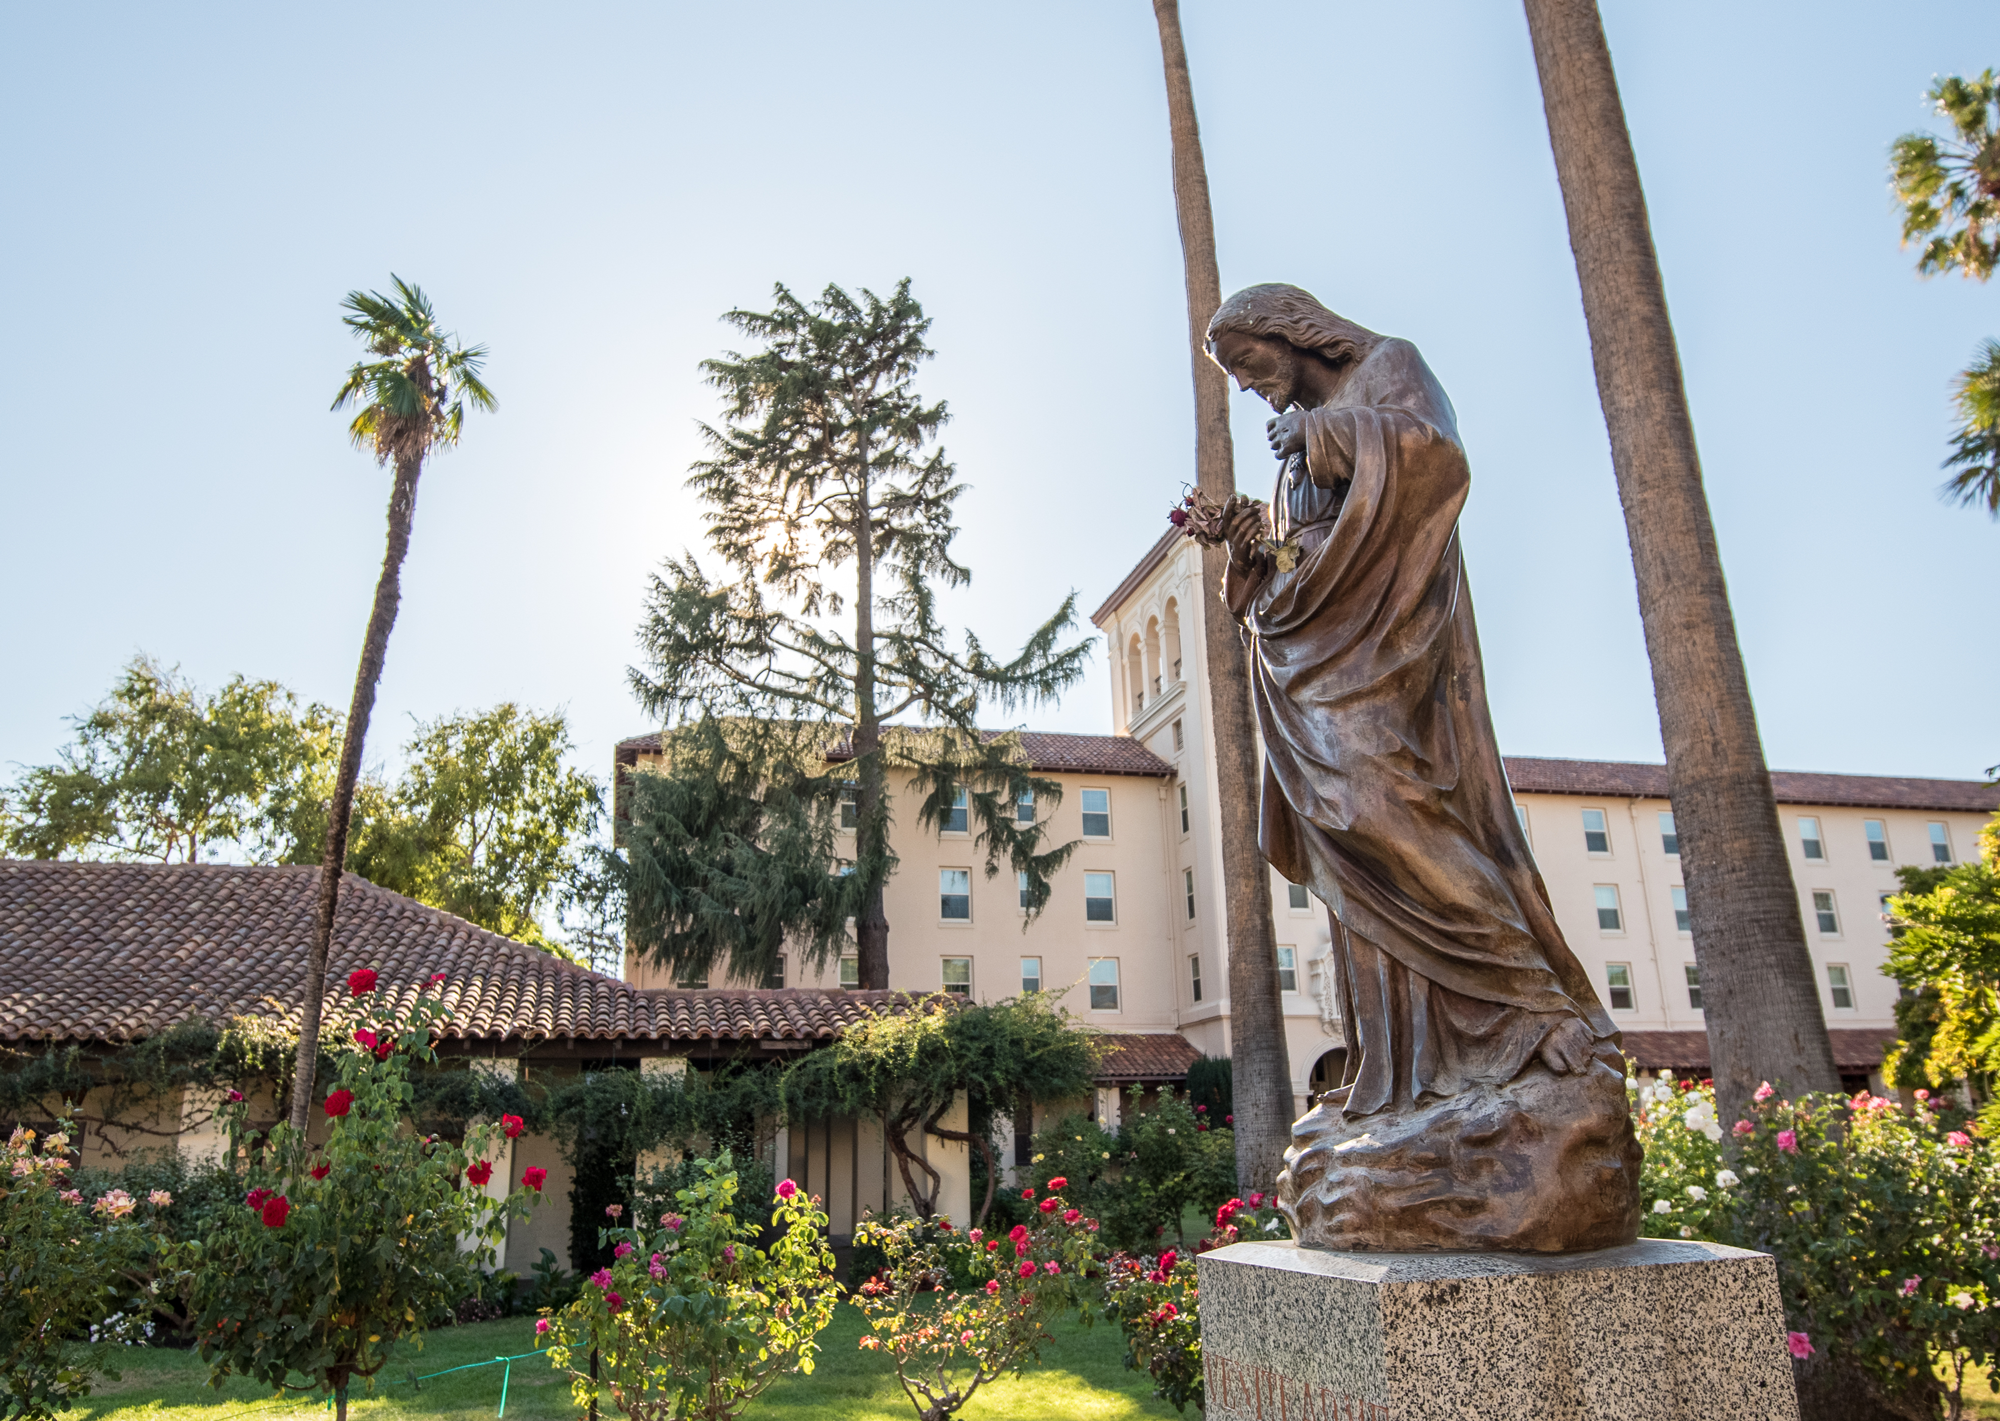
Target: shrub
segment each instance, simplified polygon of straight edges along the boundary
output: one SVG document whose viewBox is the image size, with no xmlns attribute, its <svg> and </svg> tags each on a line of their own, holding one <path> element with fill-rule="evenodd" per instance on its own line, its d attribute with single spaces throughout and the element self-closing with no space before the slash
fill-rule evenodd
<svg viewBox="0 0 2000 1421">
<path fill-rule="evenodd" d="M 1067 1115 L 1047 1125 L 1036 1135 L 1032 1177 L 1039 1183 L 1059 1174 L 1069 1180 L 1071 1197 L 1101 1218 L 1109 1245 L 1132 1250 L 1153 1250 L 1170 1229 L 1176 1242 L 1187 1242 L 1181 1226 L 1189 1208 L 1205 1214 L 1230 1197 L 1236 1189 L 1233 1129 L 1210 1121 L 1211 1108 L 1194 1106 L 1187 1097 L 1165 1092 L 1144 1110 L 1144 1087 L 1132 1086 L 1120 1130 L 1113 1136 L 1078 1114 Z"/>
<path fill-rule="evenodd" d="M 908 1218 L 865 1221 L 857 1231 L 857 1243 L 881 1250 L 883 1268 L 857 1290 L 855 1300 L 871 1328 L 859 1346 L 889 1352 L 900 1382 L 922 1421 L 940 1421 L 958 1412 L 985 1383 L 1021 1369 L 1052 1339 L 1046 1322 L 1073 1307 L 1082 1310 L 1088 1322 L 1092 1291 L 1084 1280 L 1099 1265 L 1098 1224 L 1063 1194 L 1066 1181 L 1058 1175 L 1036 1202 L 1037 1223 L 989 1237 L 980 1229 L 961 1231 Z"/>
<path fill-rule="evenodd" d="M 695 1417 L 710 1421 L 736 1416 L 782 1372 L 812 1371 L 818 1333 L 829 1323 L 836 1300 L 832 1254 L 823 1237 L 827 1216 L 788 1181 L 778 1187 L 769 1221 L 777 1237 L 767 1251 L 749 1242 L 760 1230 L 736 1217 L 737 1174 L 727 1151 L 717 1160 L 697 1160 L 699 1178 L 675 1194 L 678 1211 L 607 1230 L 615 1261 L 589 1278 L 575 1302 L 537 1325 L 553 1365 L 568 1373 L 577 1405 L 594 1409 L 605 1399 L 634 1421 Z"/>
<path fill-rule="evenodd" d="M 1647 1153 L 1642 1181 L 1649 1232 L 1707 1239 L 1768 1252 L 1776 1258 L 1802 1396 L 1837 1394 L 1853 1406 L 1856 1387 L 1888 1414 L 1930 1418 L 1943 1405 L 1959 1416 L 1968 1365 L 1992 1366 L 2000 1350 L 2000 1180 L 1991 1146 L 1962 1128 L 1955 1112 L 1921 1092 L 1917 1110 L 1906 1112 L 1882 1097 L 1819 1095 L 1784 1100 L 1766 1084 L 1755 1095 L 1750 1119 L 1716 1122 L 1712 1091 L 1705 1084 L 1640 1091 L 1639 1134 Z"/>
<path fill-rule="evenodd" d="M 213 1383 L 230 1373 L 255 1377 L 274 1388 L 331 1393 L 345 1421 L 350 1380 L 379 1372 L 396 1343 L 450 1318 L 456 1306 L 475 1291 L 478 1274 L 513 1213 L 524 1217 L 534 1192 L 525 1187 L 501 1202 L 482 1192 L 493 1168 L 485 1157 L 501 1133 L 496 1125 L 470 1131 L 462 1148 L 408 1130 L 409 1061 L 431 1059 L 430 1036 L 446 1009 L 426 990 L 404 1015 L 393 1011 L 367 986 L 349 982 L 362 1009 L 355 1049 L 342 1054 L 336 1087 L 322 1102 L 333 1127 L 322 1151 L 282 1123 L 265 1139 L 248 1130 L 240 1099 L 228 1107 L 232 1138 L 247 1159 L 247 1194 L 223 1213 L 200 1241 L 180 1247 L 180 1263 L 194 1274 L 193 1300 L 201 1354 L 211 1365 Z"/>
<path fill-rule="evenodd" d="M 666 1168 L 643 1171 L 636 1177 L 630 1198 L 636 1219 L 656 1218 L 663 1213 L 674 1212 L 682 1191 L 694 1188 L 709 1179 L 710 1159 L 688 1158 Z M 775 1182 L 771 1168 L 755 1156 L 737 1159 L 731 1151 L 723 1151 L 731 1157 L 737 1184 L 728 1210 L 733 1218 L 756 1234 L 770 1221 L 768 1201 L 774 1198 Z"/>
<path fill-rule="evenodd" d="M 125 1270 L 147 1252 L 145 1230 L 168 1199 L 136 1200 L 121 1190 L 106 1191 L 90 1202 L 71 1178 L 68 1121 L 58 1121 L 58 1129 L 37 1142 L 36 1131 L 15 1128 L 0 1157 L 0 1417 L 10 1421 L 42 1421 L 89 1394 L 96 1375 L 117 1376 L 106 1367 L 109 1344 L 128 1335 L 115 1316 Z"/>
</svg>

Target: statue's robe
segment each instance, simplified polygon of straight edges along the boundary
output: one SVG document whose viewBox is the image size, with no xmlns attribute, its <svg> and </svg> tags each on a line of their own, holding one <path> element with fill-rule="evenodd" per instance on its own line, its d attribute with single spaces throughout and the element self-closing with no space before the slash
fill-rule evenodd
<svg viewBox="0 0 2000 1421">
<path fill-rule="evenodd" d="M 1278 538 L 1297 544 L 1297 565 L 1245 582 L 1232 570 L 1231 605 L 1246 607 L 1255 703 L 1266 750 L 1259 841 L 1270 862 L 1291 881 L 1307 884 L 1332 910 L 1332 962 L 1347 1045 L 1344 1112 L 1351 1117 L 1516 1078 L 1561 1021 L 1581 1017 L 1603 1047 L 1619 1040 L 1583 969 L 1563 939 L 1518 818 L 1494 738 L 1456 525 L 1470 479 L 1450 402 L 1412 344 L 1386 338 L 1349 368 L 1334 400 L 1306 413 L 1306 456 L 1289 460 L 1272 507 Z"/>
</svg>

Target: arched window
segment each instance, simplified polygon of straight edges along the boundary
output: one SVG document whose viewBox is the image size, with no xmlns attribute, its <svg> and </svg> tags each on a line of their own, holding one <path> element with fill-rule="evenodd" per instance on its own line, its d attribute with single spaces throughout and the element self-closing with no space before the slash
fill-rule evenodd
<svg viewBox="0 0 2000 1421">
<path fill-rule="evenodd" d="M 1183 679 L 1182 661 L 1183 653 L 1177 603 L 1175 599 L 1169 598 L 1165 606 L 1161 627 L 1162 653 L 1166 683 L 1170 685 Z"/>
<path fill-rule="evenodd" d="M 1130 692 L 1131 718 L 1136 719 L 1146 702 L 1147 696 L 1142 646 L 1139 636 L 1135 633 L 1130 639 L 1127 658 L 1128 680 Z"/>
<path fill-rule="evenodd" d="M 1156 697 L 1163 693 L 1164 687 L 1161 672 L 1161 648 L 1160 623 L 1157 617 L 1148 618 L 1145 641 L 1145 655 L 1146 691 L 1149 698 Z"/>
</svg>

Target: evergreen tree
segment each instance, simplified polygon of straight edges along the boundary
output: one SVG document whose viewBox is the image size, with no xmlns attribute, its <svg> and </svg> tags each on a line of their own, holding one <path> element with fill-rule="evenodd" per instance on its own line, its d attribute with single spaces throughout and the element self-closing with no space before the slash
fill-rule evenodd
<svg viewBox="0 0 2000 1421">
<path fill-rule="evenodd" d="M 980 732 L 979 712 L 1050 701 L 1080 676 L 1089 643 L 1061 644 L 1076 615 L 1073 591 L 1011 660 L 995 660 L 969 632 L 956 650 L 937 613 L 936 592 L 970 580 L 951 552 L 957 471 L 933 442 L 948 416 L 944 403 L 925 404 L 913 387 L 930 323 L 903 280 L 888 298 L 830 287 L 810 302 L 777 285 L 771 312 L 730 311 L 724 319 L 763 348 L 703 362 L 705 377 L 724 397 L 723 427 L 702 427 L 713 456 L 695 465 L 689 482 L 708 506 L 709 546 L 728 573 L 713 580 L 691 554 L 668 560 L 653 581 L 640 636 L 647 666 L 629 673 L 638 701 L 664 723 L 662 771 L 637 777 L 629 796 L 628 926 L 635 945 L 682 979 L 704 980 L 721 959 L 738 980 L 763 981 L 788 937 L 808 960 L 823 963 L 857 922 L 859 986 L 889 986 L 884 885 L 896 865 L 888 843 L 895 779 L 915 782 L 920 825 L 936 830 L 964 815 L 989 878 L 1006 865 L 1026 876 L 1030 912 L 1039 911 L 1072 845 L 1048 846 L 1045 807 L 1061 797 L 1057 783 L 1031 775 L 1016 736 Z M 838 851 L 845 828 L 855 833 L 851 859 Z"/>
</svg>

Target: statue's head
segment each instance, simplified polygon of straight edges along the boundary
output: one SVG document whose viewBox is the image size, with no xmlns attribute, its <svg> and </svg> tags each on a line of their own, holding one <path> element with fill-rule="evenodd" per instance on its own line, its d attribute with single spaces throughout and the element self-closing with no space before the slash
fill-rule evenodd
<svg viewBox="0 0 2000 1421">
<path fill-rule="evenodd" d="M 1320 361 L 1339 370 L 1365 357 L 1384 338 L 1330 311 L 1302 288 L 1271 282 L 1246 288 L 1227 298 L 1209 322 L 1205 343 L 1209 357 L 1234 377 L 1241 388 L 1255 391 L 1280 412 L 1290 407 L 1298 394 L 1305 361 Z"/>
</svg>

